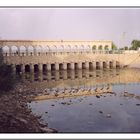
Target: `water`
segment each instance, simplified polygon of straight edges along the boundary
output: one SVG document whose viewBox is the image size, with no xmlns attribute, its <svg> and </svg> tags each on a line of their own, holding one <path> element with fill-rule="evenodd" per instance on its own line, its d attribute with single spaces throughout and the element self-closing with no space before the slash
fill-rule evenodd
<svg viewBox="0 0 140 140">
<path fill-rule="evenodd" d="M 93 132 L 91 133 L 98 132 L 140 132 L 140 97 L 140 73 L 139 69 L 127 69 L 123 70 L 112 70 L 100 71 L 102 70 L 96 71 L 86 71 L 70 72 L 70 74 L 67 72 L 62 72 L 58 74 L 58 72 L 54 72 L 49 78 L 45 75 L 39 76 L 42 80 L 36 78 L 31 82 L 30 86 L 36 86 L 36 88 L 41 88 L 41 89 L 45 88 L 53 90 L 57 89 L 60 90 L 74 88 L 82 88 L 103 87 L 110 83 L 112 90 L 115 94 L 105 93 L 99 98 L 93 95 L 88 96 L 84 96 L 64 98 L 52 99 L 48 100 L 34 101 L 28 105 L 32 106 L 31 107 L 34 114 L 41 115 L 42 122 L 47 123 L 50 128 L 54 128 L 61 132 L 67 133 L 86 132 Z M 125 94 L 129 96 L 124 96 L 124 92 L 126 92 Z"/>
</svg>

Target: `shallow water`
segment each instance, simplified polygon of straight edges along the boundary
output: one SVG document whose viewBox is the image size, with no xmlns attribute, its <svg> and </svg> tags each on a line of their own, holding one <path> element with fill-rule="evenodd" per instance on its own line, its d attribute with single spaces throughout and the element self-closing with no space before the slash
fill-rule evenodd
<svg viewBox="0 0 140 140">
<path fill-rule="evenodd" d="M 58 89 L 60 90 L 70 88 L 83 88 L 102 87 L 108 84 L 110 84 L 112 88 L 112 91 L 116 93 L 116 94 L 105 93 L 99 98 L 93 95 L 89 96 L 72 97 L 68 98 L 60 99 L 54 99 L 38 101 L 34 101 L 28 105 L 30 105 L 34 114 L 41 115 L 42 117 L 42 121 L 48 124 L 49 127 L 57 129 L 60 132 L 119 132 L 140 132 L 140 98 L 136 98 L 140 96 L 140 73 L 139 69 L 128 69 L 124 70 L 101 71 L 91 72 L 85 72 L 88 73 L 87 78 L 81 77 L 70 75 L 74 78 L 63 78 L 57 77 L 57 81 L 55 75 L 51 80 L 46 81 L 45 86 L 42 86 L 42 88 L 53 89 Z M 124 96 L 125 90 L 129 93 L 133 93 L 133 96 Z M 42 82 L 38 82 L 37 84 L 39 88 L 41 84 L 45 84 Z"/>
</svg>

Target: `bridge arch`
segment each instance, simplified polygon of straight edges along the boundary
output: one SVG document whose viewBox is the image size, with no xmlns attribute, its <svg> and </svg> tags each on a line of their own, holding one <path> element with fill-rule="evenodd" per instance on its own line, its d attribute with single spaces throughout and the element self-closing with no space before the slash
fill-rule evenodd
<svg viewBox="0 0 140 140">
<path fill-rule="evenodd" d="M 77 45 L 73 45 L 72 48 L 73 52 L 78 52 L 78 46 Z"/>
<path fill-rule="evenodd" d="M 19 48 L 20 50 L 20 52 L 23 56 L 26 52 L 27 48 L 24 46 L 20 46 Z"/>
<path fill-rule="evenodd" d="M 64 52 L 64 45 L 61 45 L 57 47 L 57 51 L 62 52 Z"/>
<path fill-rule="evenodd" d="M 98 61 L 96 61 L 96 69 L 100 69 L 100 62 Z"/>
<path fill-rule="evenodd" d="M 103 68 L 107 68 L 107 64 L 104 60 L 103 63 Z"/>
<path fill-rule="evenodd" d="M 101 45 L 99 45 L 98 48 L 98 50 L 103 50 L 103 46 Z"/>
<path fill-rule="evenodd" d="M 109 68 L 113 68 L 113 61 L 110 61 L 109 64 Z"/>
<path fill-rule="evenodd" d="M 37 55 L 41 55 L 40 54 L 42 51 L 42 47 L 41 46 L 37 46 L 35 47 L 34 48 L 34 49 Z"/>
<path fill-rule="evenodd" d="M 56 49 L 58 49 L 56 45 L 51 46 L 48 48 L 50 48 L 50 52 L 57 52 L 58 50 Z"/>
<path fill-rule="evenodd" d="M 87 45 L 87 52 L 90 52 L 91 50 L 91 46 L 89 45 Z"/>
<path fill-rule="evenodd" d="M 109 50 L 109 46 L 107 45 L 105 45 L 104 48 L 104 50 Z"/>
<path fill-rule="evenodd" d="M 89 69 L 92 70 L 94 69 L 93 62 L 89 62 Z"/>
<path fill-rule="evenodd" d="M 47 46 L 42 46 L 42 52 L 45 53 L 49 52 L 49 47 Z"/>
<path fill-rule="evenodd" d="M 30 72 L 30 66 L 31 65 L 27 64 L 25 66 L 25 72 Z"/>
<path fill-rule="evenodd" d="M 80 48 L 80 52 L 84 52 L 85 48 L 84 49 L 84 45 L 80 45 L 79 50 Z"/>
<path fill-rule="evenodd" d="M 120 68 L 120 62 L 118 61 L 116 61 L 116 68 Z"/>
<path fill-rule="evenodd" d="M 27 49 L 27 51 L 29 55 L 33 55 L 34 53 L 34 47 L 32 46 L 28 46 Z"/>
<path fill-rule="evenodd" d="M 3 48 L 2 46 L 2 52 L 8 55 L 10 52 L 10 48 L 8 46 L 4 46 Z"/>
<path fill-rule="evenodd" d="M 14 54 L 14 55 L 19 53 L 19 50 L 17 46 L 11 46 L 11 53 Z"/>
<path fill-rule="evenodd" d="M 97 49 L 97 46 L 95 45 L 93 45 L 92 48 L 93 51 Z"/>
</svg>

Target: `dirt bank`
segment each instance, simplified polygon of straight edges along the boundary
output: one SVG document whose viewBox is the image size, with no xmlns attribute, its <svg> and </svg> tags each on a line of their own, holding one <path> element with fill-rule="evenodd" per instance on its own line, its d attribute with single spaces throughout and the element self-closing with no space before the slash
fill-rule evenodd
<svg viewBox="0 0 140 140">
<path fill-rule="evenodd" d="M 18 85 L 14 90 L 9 92 L 10 93 L 2 93 L 1 91 L 0 98 L 0 132 L 3 133 L 52 133 L 57 132 L 56 130 L 48 128 L 47 125 L 48 124 L 41 124 L 40 121 L 40 116 L 37 116 L 33 115 L 31 110 L 28 106 L 27 104 L 31 97 L 31 91 L 29 91 L 25 90 L 25 87 L 21 85 Z"/>
</svg>

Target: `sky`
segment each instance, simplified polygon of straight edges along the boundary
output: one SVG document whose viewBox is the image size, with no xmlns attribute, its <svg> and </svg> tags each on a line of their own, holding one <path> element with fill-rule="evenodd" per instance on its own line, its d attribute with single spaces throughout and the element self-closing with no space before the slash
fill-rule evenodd
<svg viewBox="0 0 140 140">
<path fill-rule="evenodd" d="M 133 39 L 140 39 L 140 9 L 117 8 L 58 8 L 34 8 L 30 9 L 28 8 L 22 9 L 18 8 L 6 9 L 2 8 L 4 9 L 0 9 L 0 39 L 24 39 L 31 40 L 29 39 L 42 40 L 110 40 L 114 42 L 120 48 L 124 46 L 130 46 Z"/>
</svg>

